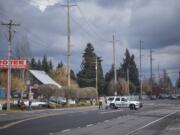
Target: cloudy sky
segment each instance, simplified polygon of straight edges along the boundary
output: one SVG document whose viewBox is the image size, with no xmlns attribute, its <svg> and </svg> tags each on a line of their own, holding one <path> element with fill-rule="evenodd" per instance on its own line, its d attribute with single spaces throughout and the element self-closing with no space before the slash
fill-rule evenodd
<svg viewBox="0 0 180 135">
<path fill-rule="evenodd" d="M 77 73 L 80 69 L 80 64 L 82 60 L 82 54 L 88 42 L 92 43 L 95 49 L 96 54 L 102 57 L 103 61 L 103 65 L 104 73 L 110 69 L 112 62 L 112 37 L 113 33 L 115 34 L 116 42 L 116 58 L 117 66 L 118 68 L 124 56 L 125 49 L 128 48 L 135 56 L 136 62 L 139 68 L 139 41 L 143 40 L 142 61 L 143 74 L 149 77 L 149 70 L 150 65 L 149 50 L 153 49 L 153 72 L 156 73 L 159 65 L 160 69 L 160 74 L 163 69 L 167 69 L 170 75 L 173 79 L 177 79 L 180 66 L 180 19 L 179 15 L 180 11 L 180 0 L 70 0 L 71 4 L 76 6 L 71 7 L 71 52 L 72 50 L 71 65 L 72 69 Z M 25 38 L 29 41 L 31 52 L 31 56 L 42 58 L 43 55 L 47 55 L 49 59 L 53 61 L 55 65 L 62 60 L 66 64 L 67 38 L 66 39 L 67 31 L 67 21 L 67 9 L 61 5 L 66 4 L 66 0 L 0 0 L 0 22 L 8 22 L 10 18 L 17 23 L 20 23 L 20 26 L 16 28 L 16 32 L 13 39 L 13 49 L 18 43 L 18 42 Z M 0 26 L 0 57 L 7 57 L 7 28 L 3 26 Z"/>
</svg>

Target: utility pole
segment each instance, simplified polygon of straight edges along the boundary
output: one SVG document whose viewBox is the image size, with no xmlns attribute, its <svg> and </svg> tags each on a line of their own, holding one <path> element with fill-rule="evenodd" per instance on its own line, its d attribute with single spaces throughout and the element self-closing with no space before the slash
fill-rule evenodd
<svg viewBox="0 0 180 135">
<path fill-rule="evenodd" d="M 142 55 L 142 41 L 140 39 L 140 49 L 139 47 L 140 51 L 140 69 L 139 73 L 140 87 L 140 92 L 139 99 L 142 100 L 142 71 L 141 67 Z"/>
<path fill-rule="evenodd" d="M 150 77 L 151 91 L 151 95 L 152 93 L 152 89 L 153 83 L 153 79 L 152 66 L 152 59 L 153 61 L 152 57 L 152 53 L 153 53 L 152 49 L 150 49 Z"/>
<path fill-rule="evenodd" d="M 116 96 L 117 95 L 117 91 L 116 87 L 117 79 L 116 66 L 116 59 L 115 54 L 116 56 L 115 51 L 115 36 L 113 33 L 113 62 L 114 76 L 114 95 Z"/>
<path fill-rule="evenodd" d="M 158 77 L 160 81 L 160 67 L 158 62 Z"/>
<path fill-rule="evenodd" d="M 75 6 L 77 5 L 70 5 L 70 4 L 69 0 L 67 0 L 67 5 L 63 5 L 61 6 L 67 7 L 67 67 L 68 81 L 68 88 L 69 88 L 71 84 L 70 83 L 70 64 L 71 50 L 71 38 L 70 33 L 71 35 L 70 22 L 70 7 Z"/>
<path fill-rule="evenodd" d="M 180 70 L 179 73 L 179 77 L 178 88 L 180 88 Z"/>
<path fill-rule="evenodd" d="M 10 64 L 11 60 L 11 55 L 12 51 L 11 46 L 12 48 L 12 27 L 15 26 L 19 26 L 20 24 L 13 23 L 13 20 L 10 20 L 9 23 L 1 23 L 1 25 L 7 26 L 9 30 L 8 33 L 9 33 L 8 42 L 8 79 L 7 94 L 6 98 L 7 102 L 7 111 L 10 110 L 10 99 L 11 85 L 11 62 Z"/>
<path fill-rule="evenodd" d="M 98 60 L 97 61 L 98 58 L 96 56 L 96 90 L 98 94 Z M 98 96 L 99 96 L 100 95 L 98 95 Z"/>
</svg>

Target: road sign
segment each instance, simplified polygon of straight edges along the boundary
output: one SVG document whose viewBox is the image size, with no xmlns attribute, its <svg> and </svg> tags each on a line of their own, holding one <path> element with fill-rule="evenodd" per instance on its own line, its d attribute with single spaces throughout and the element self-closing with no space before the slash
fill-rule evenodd
<svg viewBox="0 0 180 135">
<path fill-rule="evenodd" d="M 28 65 L 27 67 L 27 60 L 11 60 L 10 62 L 12 70 L 13 69 L 27 69 Z M 0 69 L 8 69 L 8 60 L 0 60 Z"/>
</svg>

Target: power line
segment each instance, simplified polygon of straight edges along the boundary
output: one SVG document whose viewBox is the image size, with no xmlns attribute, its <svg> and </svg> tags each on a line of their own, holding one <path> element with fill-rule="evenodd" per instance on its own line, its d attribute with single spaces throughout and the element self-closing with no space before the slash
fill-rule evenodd
<svg viewBox="0 0 180 135">
<path fill-rule="evenodd" d="M 96 32 L 95 29 L 97 29 L 97 27 L 95 28 L 95 26 L 94 25 L 92 25 L 92 23 L 91 23 L 87 19 L 84 14 L 79 5 L 77 4 L 77 1 L 75 0 L 77 5 L 77 8 L 81 14 L 82 17 L 85 21 L 91 32 L 92 31 L 94 35 L 94 34 L 103 41 L 105 42 L 109 42 L 103 37 Z M 92 30 L 91 28 L 93 28 Z M 93 27 L 90 26 L 93 26 Z M 91 28 L 90 27 L 91 27 Z"/>
</svg>

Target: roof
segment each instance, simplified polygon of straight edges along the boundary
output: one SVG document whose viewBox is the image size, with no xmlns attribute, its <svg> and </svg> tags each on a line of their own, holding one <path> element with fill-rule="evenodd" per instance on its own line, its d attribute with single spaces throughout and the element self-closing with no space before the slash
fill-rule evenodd
<svg viewBox="0 0 180 135">
<path fill-rule="evenodd" d="M 46 72 L 39 70 L 29 70 L 32 75 L 42 83 L 45 84 L 53 84 L 60 88 L 63 86 L 60 85 L 51 78 Z"/>
</svg>

